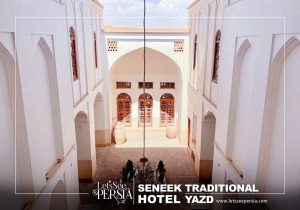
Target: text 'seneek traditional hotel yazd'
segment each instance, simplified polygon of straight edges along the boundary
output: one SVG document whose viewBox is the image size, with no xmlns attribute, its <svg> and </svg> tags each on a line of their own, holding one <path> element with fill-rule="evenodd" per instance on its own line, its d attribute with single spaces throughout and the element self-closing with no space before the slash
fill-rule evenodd
<svg viewBox="0 0 300 210">
<path fill-rule="evenodd" d="M 300 176 L 299 151 L 300 143 L 300 0 L 198 0 L 191 2 L 188 8 L 188 28 L 146 28 L 146 107 L 143 98 L 143 28 L 103 25 L 103 5 L 97 0 L 0 0 L 0 7 L 0 125 L 1 142 L 0 153 L 0 209 L 77 209 L 84 205 L 77 192 L 84 192 L 82 181 L 92 181 L 111 172 L 117 177 L 127 159 L 135 159 L 131 155 L 142 146 L 141 126 L 146 125 L 146 148 L 161 155 L 156 157 L 163 160 L 167 169 L 166 180 L 172 184 L 173 174 L 187 172 L 199 183 L 214 183 L 255 184 L 261 193 L 276 193 L 280 194 L 232 195 L 214 195 L 220 199 L 230 197 L 269 199 L 267 206 L 272 210 L 286 210 L 299 208 Z M 127 142 L 116 145 L 114 130 L 121 129 L 126 130 Z M 177 130 L 175 139 L 166 138 L 166 127 L 170 122 Z M 225 205 L 215 204 L 212 209 L 226 209 Z M 50 193 L 74 193 L 59 195 Z M 174 147 L 178 153 L 172 154 Z"/>
</svg>

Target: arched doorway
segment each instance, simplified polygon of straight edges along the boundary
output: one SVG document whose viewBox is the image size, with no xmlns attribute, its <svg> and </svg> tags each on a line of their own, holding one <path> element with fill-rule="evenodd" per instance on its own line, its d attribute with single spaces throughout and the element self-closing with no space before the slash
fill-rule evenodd
<svg viewBox="0 0 300 210">
<path fill-rule="evenodd" d="M 120 122 L 124 122 L 122 123 L 126 126 L 131 126 L 131 98 L 128 94 L 124 93 L 122 93 L 118 95 L 117 100 L 117 121 Z"/>
<path fill-rule="evenodd" d="M 174 120 L 174 104 L 175 100 L 172 94 L 166 93 L 167 94 L 163 94 L 160 99 L 160 126 L 165 126 L 169 123 L 173 122 Z"/>
<path fill-rule="evenodd" d="M 67 204 L 66 190 L 65 184 L 60 179 L 56 185 L 52 192 L 53 194 L 52 193 L 50 201 L 50 205 L 49 209 L 52 210 L 64 210 L 68 209 Z"/>
<path fill-rule="evenodd" d="M 152 126 L 152 111 L 153 99 L 151 95 L 147 93 L 146 93 L 139 96 L 139 126 L 144 126 L 144 113 L 145 115 L 145 125 L 148 126 Z M 144 104 L 145 102 L 146 106 Z M 145 107 L 145 111 L 144 109 Z"/>
<path fill-rule="evenodd" d="M 211 183 L 212 180 L 213 166 L 214 144 L 215 140 L 215 133 L 216 119 L 212 112 L 208 112 L 204 117 L 203 119 L 201 131 L 201 141 L 200 162 L 199 177 L 199 181 L 202 183 Z"/>
<path fill-rule="evenodd" d="M 95 133 L 95 142 L 96 146 L 105 146 L 106 142 L 105 131 L 105 118 L 104 113 L 105 115 L 104 106 L 104 101 L 102 95 L 99 93 L 98 93 L 95 99 L 94 104 L 94 115 Z"/>
<path fill-rule="evenodd" d="M 93 169 L 92 163 L 91 152 L 90 131 L 90 127 L 89 120 L 87 114 L 83 112 L 79 112 L 76 117 L 75 120 L 76 137 L 77 145 L 77 150 L 78 168 L 78 172 L 79 180 L 82 181 L 88 181 L 92 180 L 93 173 L 92 167 Z"/>
</svg>

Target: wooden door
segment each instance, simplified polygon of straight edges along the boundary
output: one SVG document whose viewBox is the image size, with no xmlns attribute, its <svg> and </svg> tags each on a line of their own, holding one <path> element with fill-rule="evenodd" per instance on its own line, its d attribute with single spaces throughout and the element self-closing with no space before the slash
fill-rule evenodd
<svg viewBox="0 0 300 210">
<path fill-rule="evenodd" d="M 167 94 L 162 95 L 160 101 L 160 126 L 167 126 L 168 123 L 170 123 L 174 122 L 174 100 L 175 102 L 173 95 L 167 93 Z"/>
<path fill-rule="evenodd" d="M 144 98 L 144 94 L 140 95 L 139 100 L 139 126 L 143 126 L 144 124 L 144 113 L 145 115 L 145 125 L 148 126 L 152 126 L 152 109 L 153 101 L 152 96 L 146 93 L 145 96 L 145 100 Z M 146 106 L 144 104 L 145 102 Z M 145 107 L 145 111 L 144 109 Z"/>
<path fill-rule="evenodd" d="M 118 96 L 117 101 L 117 118 L 118 122 L 124 122 L 122 123 L 126 126 L 131 126 L 131 99 L 129 95 L 124 93 L 122 93 Z"/>
</svg>

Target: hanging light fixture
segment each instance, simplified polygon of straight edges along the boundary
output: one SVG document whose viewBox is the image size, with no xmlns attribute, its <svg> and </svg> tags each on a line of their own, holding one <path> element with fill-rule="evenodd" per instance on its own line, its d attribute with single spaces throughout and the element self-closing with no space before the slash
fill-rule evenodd
<svg viewBox="0 0 300 210">
<path fill-rule="evenodd" d="M 123 168 L 123 177 L 127 182 L 131 182 L 132 181 L 137 183 L 138 184 L 152 184 L 159 181 L 156 178 L 155 169 L 156 163 L 154 162 L 150 162 L 146 156 L 145 154 L 146 142 L 146 87 L 146 0 L 144 0 L 144 5 L 143 26 L 143 103 L 144 107 L 143 114 L 143 147 L 142 156 L 138 162 L 134 164 L 129 159 L 127 163 Z M 128 170 L 128 168 L 131 168 L 131 171 Z M 130 163 L 129 166 L 128 166 L 128 162 Z M 124 177 L 125 174 L 126 177 Z"/>
<path fill-rule="evenodd" d="M 144 111 L 143 118 L 143 155 L 141 159 L 140 157 L 140 162 L 143 163 L 144 163 L 148 162 L 148 158 L 146 158 L 145 153 L 146 133 L 145 135 L 146 121 L 146 101 L 145 86 L 146 68 L 146 0 L 144 0 L 144 5 L 143 24 L 143 106 L 144 104 L 143 113 Z"/>
</svg>

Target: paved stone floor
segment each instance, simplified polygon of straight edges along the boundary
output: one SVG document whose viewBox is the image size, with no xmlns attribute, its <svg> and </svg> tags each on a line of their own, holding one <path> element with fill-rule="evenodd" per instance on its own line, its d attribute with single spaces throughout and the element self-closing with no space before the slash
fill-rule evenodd
<svg viewBox="0 0 300 210">
<path fill-rule="evenodd" d="M 194 162 L 190 156 L 188 148 L 182 146 L 178 144 L 177 139 L 170 140 L 165 137 L 165 132 L 161 131 L 155 131 L 153 132 L 148 132 L 147 137 L 147 141 L 151 141 L 151 135 L 155 140 L 151 143 L 146 143 L 147 147 L 146 150 L 146 157 L 152 162 L 158 163 L 159 160 L 163 160 L 167 171 L 166 175 L 167 183 L 177 184 L 198 183 L 197 180 L 194 168 Z M 140 134 L 131 133 L 129 136 L 127 132 L 127 137 L 129 137 L 124 145 L 114 145 L 107 147 L 100 147 L 96 148 L 97 162 L 97 169 L 96 178 L 93 183 L 81 183 L 80 188 L 81 192 L 90 192 L 97 187 L 97 182 L 104 183 L 110 180 L 112 181 L 116 181 L 120 179 L 120 172 L 123 166 L 127 161 L 129 159 L 136 163 L 142 155 L 142 151 Z M 139 205 L 131 206 L 133 205 L 118 206 L 114 200 L 114 204 L 103 202 L 101 202 L 91 195 L 87 196 L 81 196 L 82 210 L 97 209 L 113 209 L 111 208 L 120 209 L 192 209 L 190 205 L 185 204 L 169 205 Z M 179 199 L 184 201 L 184 193 L 180 193 Z M 140 131 L 131 131 L 134 132 L 142 132 Z"/>
</svg>

